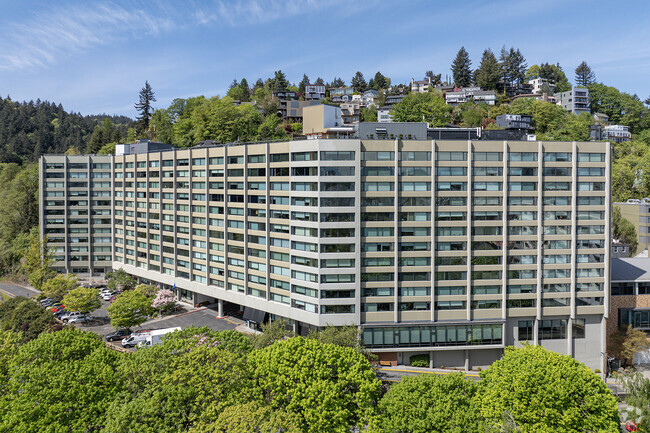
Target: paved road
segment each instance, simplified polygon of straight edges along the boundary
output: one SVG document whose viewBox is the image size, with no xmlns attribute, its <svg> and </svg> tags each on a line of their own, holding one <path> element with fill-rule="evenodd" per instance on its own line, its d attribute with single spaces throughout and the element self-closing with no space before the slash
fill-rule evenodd
<svg viewBox="0 0 650 433">
<path fill-rule="evenodd" d="M 22 286 L 11 283 L 6 282 L 2 282 L 0 285 L 0 292 L 1 292 L 11 297 L 20 296 L 29 297 L 33 297 L 38 296 L 39 292 L 33 289 L 28 289 Z"/>
</svg>

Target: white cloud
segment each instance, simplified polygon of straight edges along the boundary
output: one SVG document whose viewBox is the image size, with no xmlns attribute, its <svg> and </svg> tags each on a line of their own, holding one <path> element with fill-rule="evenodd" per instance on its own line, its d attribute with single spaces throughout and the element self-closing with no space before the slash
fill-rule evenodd
<svg viewBox="0 0 650 433">
<path fill-rule="evenodd" d="M 234 27 L 268 22 L 322 10 L 337 5 L 343 5 L 344 0 L 284 0 L 244 0 L 240 1 L 210 0 L 178 3 L 157 2 L 152 5 L 141 2 L 134 2 L 122 5 L 115 2 L 90 2 L 74 5 L 58 3 L 34 9 L 20 22 L 0 22 L 0 70 L 18 70 L 45 67 L 64 60 L 69 56 L 122 41 L 149 37 L 168 32 L 198 25 L 202 26 L 219 24 Z"/>
</svg>

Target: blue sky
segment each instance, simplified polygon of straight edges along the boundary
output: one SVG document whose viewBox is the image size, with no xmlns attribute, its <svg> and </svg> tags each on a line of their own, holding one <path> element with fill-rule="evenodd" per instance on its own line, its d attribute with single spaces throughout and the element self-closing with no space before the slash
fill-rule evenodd
<svg viewBox="0 0 650 433">
<path fill-rule="evenodd" d="M 401 0 L 270 0 L 138 1 L 0 0 L 0 95 L 17 100 L 43 99 L 62 103 L 66 110 L 90 114 L 108 113 L 134 116 L 138 92 L 147 79 L 158 97 L 157 107 L 167 107 L 174 98 L 223 95 L 234 78 L 246 77 L 251 85 L 258 78 L 267 78 L 281 68 L 291 82 L 299 82 L 304 72 L 314 81 L 319 75 L 328 82 L 338 75 L 348 82 L 358 69 L 369 79 L 379 70 L 396 83 L 422 78 L 428 68 L 445 76 L 458 49 L 465 45 L 476 68 L 486 47 L 497 53 L 503 45 L 520 48 L 529 65 L 560 62 L 571 82 L 577 65 L 584 59 L 596 74 L 597 80 L 645 99 L 650 93 L 650 3 L 646 0 L 627 0 L 623 2 L 576 0 L 415 1 Z"/>
</svg>

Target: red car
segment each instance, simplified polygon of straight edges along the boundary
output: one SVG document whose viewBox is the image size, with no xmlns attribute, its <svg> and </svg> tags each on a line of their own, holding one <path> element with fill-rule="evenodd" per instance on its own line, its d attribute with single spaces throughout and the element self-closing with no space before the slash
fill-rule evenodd
<svg viewBox="0 0 650 433">
<path fill-rule="evenodd" d="M 48 309 L 48 311 L 53 312 L 51 313 L 56 313 L 66 308 L 65 307 L 64 305 L 56 305 L 58 306 L 54 306 Z"/>
</svg>

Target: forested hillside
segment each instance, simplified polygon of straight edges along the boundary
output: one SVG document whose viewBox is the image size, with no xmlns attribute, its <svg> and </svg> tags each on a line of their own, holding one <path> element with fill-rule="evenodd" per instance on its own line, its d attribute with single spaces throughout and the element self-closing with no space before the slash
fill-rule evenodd
<svg viewBox="0 0 650 433">
<path fill-rule="evenodd" d="M 123 116 L 113 116 L 103 115 L 83 116 L 78 113 L 67 113 L 62 106 L 46 101 L 15 102 L 8 98 L 0 98 L 0 164 L 9 162 L 21 164 L 25 162 L 36 161 L 41 154 L 48 153 L 63 153 L 72 148 L 79 152 L 96 151 L 103 145 L 112 141 L 119 141 L 127 138 L 128 128 L 132 127 L 133 120 Z M 108 123 L 111 134 L 104 134 Z"/>
</svg>

